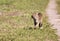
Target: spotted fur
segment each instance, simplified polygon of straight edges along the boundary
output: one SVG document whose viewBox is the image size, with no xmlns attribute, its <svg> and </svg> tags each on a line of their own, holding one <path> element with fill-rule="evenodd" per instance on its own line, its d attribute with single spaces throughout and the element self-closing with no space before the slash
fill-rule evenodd
<svg viewBox="0 0 60 41">
<path fill-rule="evenodd" d="M 34 22 L 34 26 L 37 27 L 37 26 L 41 27 L 42 25 L 42 14 L 40 13 L 33 13 L 35 14 L 31 14 L 33 15 L 31 16 Z"/>
</svg>

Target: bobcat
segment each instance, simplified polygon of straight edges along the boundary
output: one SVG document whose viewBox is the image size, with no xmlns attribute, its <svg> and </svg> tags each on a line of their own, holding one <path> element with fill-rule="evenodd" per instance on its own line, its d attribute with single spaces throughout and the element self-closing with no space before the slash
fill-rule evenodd
<svg viewBox="0 0 60 41">
<path fill-rule="evenodd" d="M 35 14 L 31 14 L 33 15 L 31 16 L 34 22 L 34 27 L 36 28 L 38 25 L 40 29 L 41 26 L 42 28 L 42 14 L 40 13 L 33 13 Z"/>
</svg>

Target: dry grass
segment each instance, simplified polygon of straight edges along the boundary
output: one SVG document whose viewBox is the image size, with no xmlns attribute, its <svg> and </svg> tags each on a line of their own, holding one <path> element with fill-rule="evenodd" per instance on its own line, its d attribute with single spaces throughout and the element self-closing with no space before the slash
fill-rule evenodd
<svg viewBox="0 0 60 41">
<path fill-rule="evenodd" d="M 8 0 L 6 1 L 6 0 L 5 1 L 3 0 L 3 1 L 2 0 L 0 0 L 1 3 L 0 3 L 1 6 L 0 6 L 1 9 L 0 10 L 2 14 L 0 15 L 0 41 L 46 41 L 47 40 L 57 41 L 57 35 L 55 34 L 55 32 L 54 32 L 55 30 L 53 30 L 50 28 L 51 27 L 50 24 L 47 22 L 47 19 L 44 14 L 45 13 L 45 9 L 48 2 L 48 0 L 45 1 L 45 0 L 30 0 L 28 1 L 28 0 L 13 0 L 14 1 L 10 0 L 9 1 Z M 39 28 L 35 29 L 33 28 L 33 20 L 31 19 L 31 15 L 33 12 L 36 12 L 36 11 L 38 12 L 42 12 L 44 16 L 44 20 L 43 20 L 43 29 L 39 29 Z M 15 6 L 15 8 L 10 7 L 10 5 Z M 6 8 L 3 6 L 5 4 Z M 11 1 L 13 2 L 11 3 Z M 9 5 L 7 6 L 7 4 Z M 24 3 L 22 4 L 22 3 Z M 15 9 L 17 9 L 15 10 Z M 3 1 L 4 1 L 4 2 Z M 8 6 L 9 6 L 9 7 Z M 19 9 L 19 10 L 18 9 Z M 37 11 L 38 10 L 38 11 Z"/>
</svg>

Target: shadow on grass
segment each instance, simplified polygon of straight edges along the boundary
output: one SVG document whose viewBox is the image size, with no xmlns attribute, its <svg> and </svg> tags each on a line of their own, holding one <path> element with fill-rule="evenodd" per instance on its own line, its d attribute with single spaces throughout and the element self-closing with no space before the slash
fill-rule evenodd
<svg viewBox="0 0 60 41">
<path fill-rule="evenodd" d="M 25 30 L 44 30 L 39 28 L 27 27 L 29 28 L 22 28 Z"/>
</svg>

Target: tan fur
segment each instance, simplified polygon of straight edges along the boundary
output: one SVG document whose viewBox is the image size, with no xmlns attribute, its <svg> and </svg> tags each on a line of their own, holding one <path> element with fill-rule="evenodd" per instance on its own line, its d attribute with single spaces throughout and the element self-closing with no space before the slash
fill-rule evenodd
<svg viewBox="0 0 60 41">
<path fill-rule="evenodd" d="M 35 13 L 31 15 L 33 16 L 32 17 L 34 21 L 35 23 L 36 21 L 36 25 L 33 25 L 36 27 L 40 25 L 38 24 L 42 24 L 42 14 L 40 13 Z"/>
</svg>

